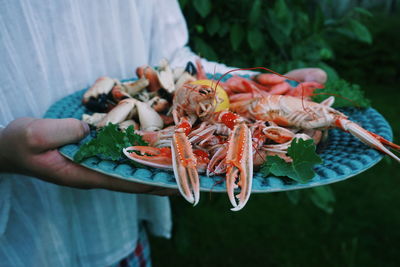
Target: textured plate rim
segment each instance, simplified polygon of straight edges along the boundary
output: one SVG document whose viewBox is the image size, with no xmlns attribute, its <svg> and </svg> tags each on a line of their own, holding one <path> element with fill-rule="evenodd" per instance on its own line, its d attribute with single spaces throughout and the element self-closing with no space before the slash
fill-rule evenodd
<svg viewBox="0 0 400 267">
<path fill-rule="evenodd" d="M 376 160 L 372 161 L 364 168 L 355 173 L 352 173 L 351 175 L 336 179 L 327 179 L 322 182 L 318 181 L 301 184 L 299 183 L 295 185 L 287 186 L 280 188 L 258 189 L 252 189 L 251 193 L 270 193 L 306 189 L 321 186 L 332 184 L 338 182 L 344 181 L 361 173 L 367 170 L 377 164 L 384 157 L 381 154 Z M 170 184 L 162 182 L 154 182 L 148 181 L 138 178 L 132 176 L 128 178 L 125 177 L 116 173 L 111 173 L 103 170 L 99 168 L 94 168 L 87 164 L 83 162 L 84 163 L 78 163 L 79 165 L 94 171 L 122 180 L 136 182 L 141 184 L 179 190 L 177 184 Z M 204 192 L 215 193 L 226 193 L 226 189 L 214 188 L 216 189 L 201 187 L 200 185 L 200 191 Z M 59 149 L 60 154 L 72 161 L 74 161 L 72 157 L 63 151 Z M 268 176 L 264 178 L 272 178 L 281 179 L 280 177 Z"/>
</svg>

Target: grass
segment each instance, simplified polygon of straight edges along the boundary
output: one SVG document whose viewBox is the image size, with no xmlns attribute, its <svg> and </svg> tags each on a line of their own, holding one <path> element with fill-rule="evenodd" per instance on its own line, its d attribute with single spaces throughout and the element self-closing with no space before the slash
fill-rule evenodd
<svg viewBox="0 0 400 267">
<path fill-rule="evenodd" d="M 381 162 L 365 172 L 346 181 L 331 185 L 337 199 L 332 214 L 327 214 L 319 209 L 307 198 L 303 197 L 297 205 L 292 204 L 285 193 L 254 194 L 243 211 L 236 213 L 229 211 L 230 205 L 226 195 L 202 193 L 200 205 L 193 208 L 180 197 L 171 197 L 174 222 L 174 231 L 172 240 L 151 237 L 153 265 L 158 266 L 331 266 L 398 266 L 400 255 L 398 251 L 400 240 L 400 210 L 397 205 L 400 201 L 400 176 L 398 163 L 385 157 Z M 337 46 L 336 60 L 332 63 L 343 78 L 351 82 L 360 84 L 372 101 L 372 105 L 388 120 L 394 130 L 395 142 L 400 143 L 400 94 L 398 61 L 399 53 L 387 46 L 400 47 L 399 37 L 396 31 L 400 25 L 400 21 L 398 17 L 376 18 L 374 29 L 375 43 L 371 46 L 359 44 L 345 44 L 338 42 Z"/>
</svg>

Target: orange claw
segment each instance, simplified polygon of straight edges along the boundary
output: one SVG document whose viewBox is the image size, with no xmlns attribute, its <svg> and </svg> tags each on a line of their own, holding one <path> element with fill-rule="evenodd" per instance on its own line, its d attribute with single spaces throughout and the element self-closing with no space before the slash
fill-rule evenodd
<svg viewBox="0 0 400 267">
<path fill-rule="evenodd" d="M 136 73 L 139 78 L 146 78 L 149 82 L 148 89 L 152 92 L 158 91 L 161 87 L 161 85 L 156 71 L 151 67 L 147 65 L 144 65 L 137 68 Z"/>
<path fill-rule="evenodd" d="M 240 124 L 236 125 L 230 135 L 228 149 L 226 159 L 227 168 L 226 175 L 226 183 L 228 196 L 232 205 L 235 206 L 230 210 L 237 211 L 243 208 L 249 199 L 251 193 L 253 172 L 253 159 L 252 146 L 251 133 L 245 122 Z M 240 187 L 240 193 L 235 196 L 234 191 L 235 187 Z M 237 202 L 235 198 L 239 199 L 237 204 Z"/>
<path fill-rule="evenodd" d="M 205 71 L 201 62 L 201 59 L 199 58 L 197 58 L 195 62 L 196 62 L 197 71 L 197 75 L 196 75 L 198 80 L 202 80 L 207 79 L 207 76 Z"/>
<path fill-rule="evenodd" d="M 147 146 L 131 146 L 123 149 L 124 154 L 130 159 L 137 162 L 147 166 L 158 168 L 173 169 L 172 162 L 172 155 L 171 148 L 165 147 L 160 148 Z M 197 162 L 197 168 L 199 172 L 205 172 L 207 168 L 209 161 L 209 157 L 208 153 L 204 151 L 196 148 L 193 152 L 196 158 Z"/>
<path fill-rule="evenodd" d="M 175 177 L 179 190 L 181 194 L 186 200 L 194 205 L 198 203 L 200 195 L 200 185 L 197 169 L 197 160 L 193 152 L 192 147 L 190 143 L 186 134 L 182 131 L 174 133 L 172 144 L 171 146 L 173 167 Z"/>
<path fill-rule="evenodd" d="M 123 153 L 129 158 L 134 161 L 150 167 L 161 168 L 172 169 L 171 148 L 158 148 L 146 146 L 132 146 L 123 149 Z"/>
<path fill-rule="evenodd" d="M 295 134 L 291 131 L 285 128 L 277 126 L 268 126 L 263 129 L 264 136 L 280 144 L 285 143 L 292 140 L 295 136 Z"/>
</svg>

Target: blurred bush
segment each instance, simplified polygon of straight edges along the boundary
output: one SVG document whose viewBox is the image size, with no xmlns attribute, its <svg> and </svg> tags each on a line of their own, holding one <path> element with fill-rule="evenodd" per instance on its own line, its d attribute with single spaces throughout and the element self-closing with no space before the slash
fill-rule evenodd
<svg viewBox="0 0 400 267">
<path fill-rule="evenodd" d="M 228 0 L 224 1 L 198 0 L 191 1 L 185 0 L 179 0 L 188 24 L 190 35 L 190 46 L 196 53 L 210 60 L 219 61 L 232 66 L 243 67 L 266 66 L 282 73 L 292 69 L 304 67 L 320 67 L 326 70 L 331 78 L 337 77 L 335 70 L 325 62 L 335 57 L 335 53 L 331 45 L 332 41 L 339 36 L 349 40 L 354 40 L 369 44 L 373 43 L 370 31 L 365 25 L 365 21 L 371 18 L 372 14 L 368 10 L 358 7 L 349 8 L 338 16 L 335 10 L 335 1 L 278 0 L 270 1 L 255 0 L 251 1 Z"/>
</svg>

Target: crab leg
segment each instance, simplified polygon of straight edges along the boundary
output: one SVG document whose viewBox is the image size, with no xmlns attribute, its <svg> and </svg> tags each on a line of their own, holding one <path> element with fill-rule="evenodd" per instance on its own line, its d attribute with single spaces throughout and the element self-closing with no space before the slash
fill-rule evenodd
<svg viewBox="0 0 400 267">
<path fill-rule="evenodd" d="M 226 183 L 228 196 L 232 205 L 233 205 L 232 211 L 237 211 L 243 208 L 247 202 L 250 196 L 252 186 L 253 168 L 253 157 L 251 136 L 251 132 L 245 123 L 241 123 L 236 125 L 230 135 L 228 149 L 226 159 L 227 168 L 226 177 Z M 240 193 L 235 196 L 233 190 L 238 187 L 240 187 Z M 237 202 L 235 198 L 239 199 L 237 204 Z"/>
<path fill-rule="evenodd" d="M 147 146 L 132 146 L 123 149 L 123 153 L 130 159 L 147 166 L 158 168 L 172 169 L 171 150 L 165 147 L 163 148 L 158 148 Z"/>
<path fill-rule="evenodd" d="M 226 164 L 225 160 L 227 151 L 228 148 L 227 143 L 224 143 L 216 150 L 209 163 L 207 167 L 207 176 L 211 176 L 215 174 L 221 174 L 225 172 L 226 172 Z"/>
<path fill-rule="evenodd" d="M 172 153 L 170 147 L 161 147 L 139 146 L 132 146 L 123 149 L 123 153 L 130 159 L 141 164 L 152 167 L 173 170 Z M 209 163 L 208 154 L 204 151 L 196 148 L 193 152 L 196 158 L 197 162 L 197 168 L 198 172 L 204 172 L 207 168 L 207 164 Z"/>
</svg>

